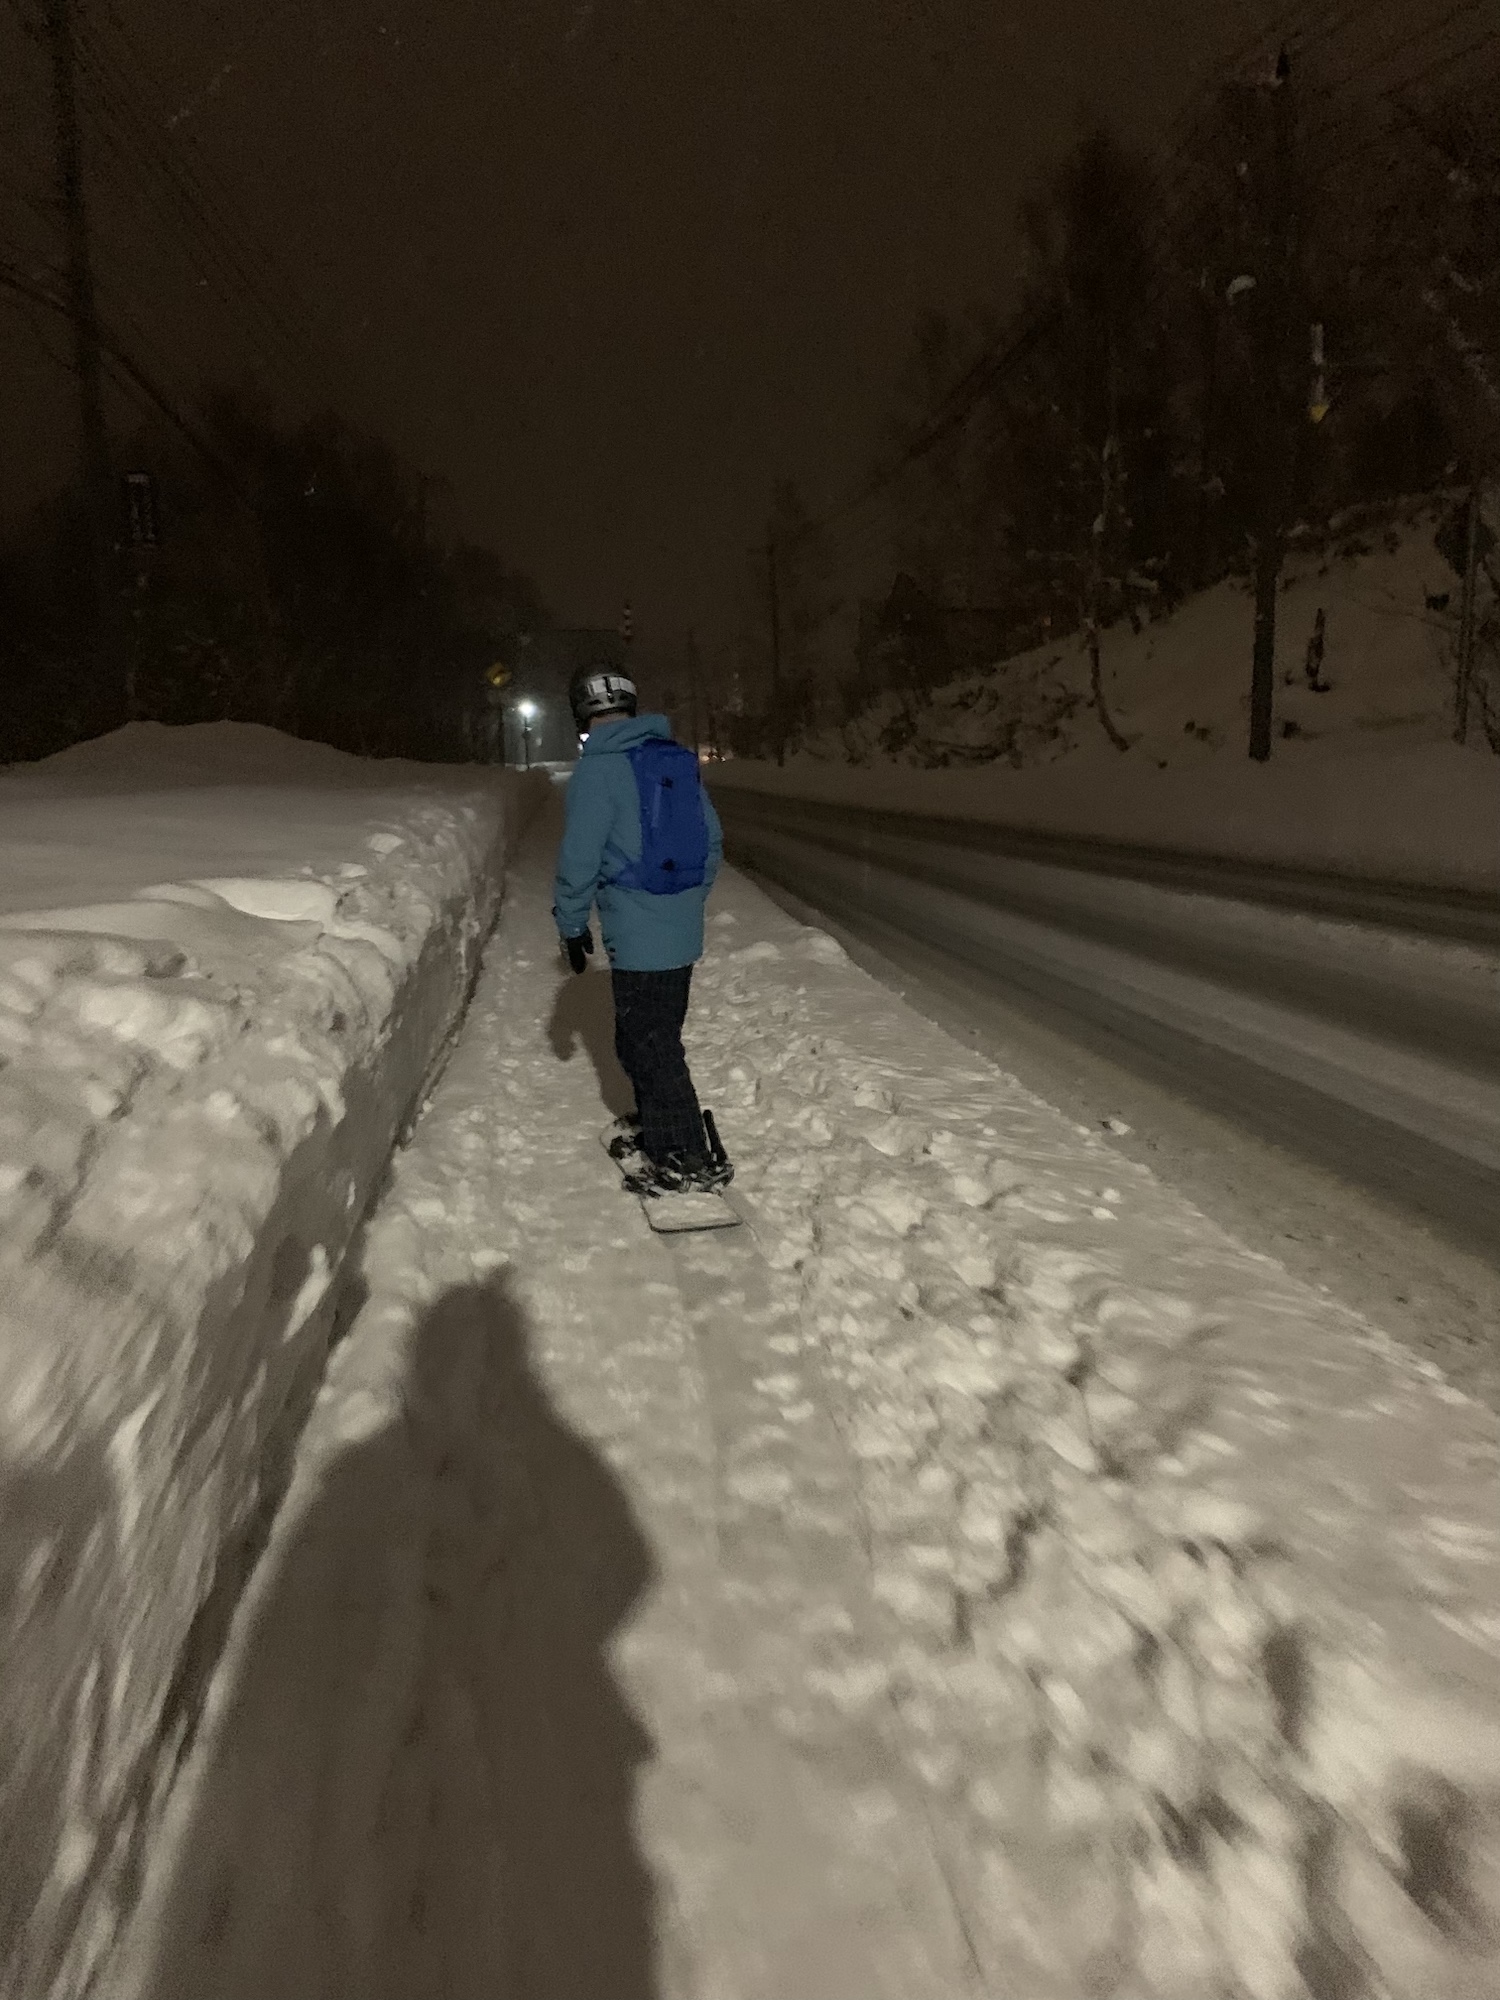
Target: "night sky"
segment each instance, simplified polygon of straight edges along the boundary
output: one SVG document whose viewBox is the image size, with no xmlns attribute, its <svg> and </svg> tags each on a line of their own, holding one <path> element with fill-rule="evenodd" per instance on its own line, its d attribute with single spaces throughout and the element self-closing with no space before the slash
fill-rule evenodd
<svg viewBox="0 0 1500 2000">
<path fill-rule="evenodd" d="M 820 508 L 868 468 L 919 310 L 1007 302 L 1014 263 L 1013 211 L 1029 176 L 1064 152 L 1089 107 L 1148 142 L 1221 54 L 1268 13 L 1260 0 L 461 0 L 81 0 L 99 98 L 125 150 L 144 133 L 232 199 L 276 260 L 259 293 L 305 330 L 344 413 L 450 484 L 446 519 L 531 571 L 563 621 L 613 623 L 629 595 L 644 634 L 721 628 L 777 472 L 793 475 Z M 96 142 L 92 159 L 106 313 L 128 323 L 158 375 L 185 399 L 202 373 L 237 374 L 269 347 L 221 274 L 204 286 L 155 197 Z M 0 309 L 2 504 L 13 508 L 66 447 L 59 372 L 38 343 L 59 334 Z M 46 71 L 0 8 L 0 239 L 41 254 L 46 240 L 22 198 L 46 193 Z M 288 408 L 320 393 L 311 364 L 275 370 Z M 164 92 L 153 107 L 141 80 L 150 73 Z"/>
</svg>

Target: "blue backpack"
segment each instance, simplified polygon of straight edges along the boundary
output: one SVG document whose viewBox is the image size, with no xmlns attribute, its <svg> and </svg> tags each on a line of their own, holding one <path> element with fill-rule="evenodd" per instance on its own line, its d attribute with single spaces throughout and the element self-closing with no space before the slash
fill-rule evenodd
<svg viewBox="0 0 1500 2000">
<path fill-rule="evenodd" d="M 691 749 L 664 738 L 651 738 L 628 751 L 639 794 L 642 850 L 639 860 L 629 861 L 613 878 L 614 885 L 662 896 L 703 885 L 708 855 L 708 836 L 697 756 Z"/>
</svg>

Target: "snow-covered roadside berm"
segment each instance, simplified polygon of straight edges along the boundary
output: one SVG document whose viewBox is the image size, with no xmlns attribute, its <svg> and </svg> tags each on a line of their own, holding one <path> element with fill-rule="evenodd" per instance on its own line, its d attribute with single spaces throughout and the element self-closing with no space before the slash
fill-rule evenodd
<svg viewBox="0 0 1500 2000">
<path fill-rule="evenodd" d="M 1278 744 L 1269 765 L 1258 765 L 1226 749 L 1186 768 L 1159 769 L 1151 760 L 1091 747 L 1053 764 L 1016 771 L 997 761 L 976 768 L 925 770 L 887 764 L 863 767 L 798 755 L 783 767 L 737 759 L 710 768 L 712 786 L 842 805 L 982 822 L 1032 832 L 1385 880 L 1493 893 L 1500 888 L 1500 762 L 1486 749 L 1438 742 L 1388 748 L 1336 743 Z"/>
<path fill-rule="evenodd" d="M 635 2000 L 1078 2000 L 1087 1993 L 1143 2000 L 1491 2000 L 1500 1986 L 1500 1426 L 1376 1330 L 1215 1229 L 1185 1201 L 925 1022 L 733 873 L 721 884 L 689 1029 L 696 1072 L 727 1136 L 757 1231 L 669 1246 L 649 1236 L 596 1141 L 605 1106 L 619 1108 L 604 977 L 559 972 L 541 841 L 524 858 L 456 1054 L 372 1224 L 362 1264 L 369 1298 L 335 1357 L 266 1556 L 242 1607 L 127 1955 L 110 1986 L 124 2000 L 418 2000 L 594 1992 Z"/>
<path fill-rule="evenodd" d="M 178 731 L 139 726 L 0 778 L 0 1648 L 0 1992 L 24 2000 L 86 1992 L 139 1873 L 162 1789 L 190 1727 L 263 1510 L 273 1504 L 330 1335 L 345 1250 L 462 1009 L 499 896 L 506 819 L 522 802 L 488 773 L 361 761 L 254 729 L 219 725 Z"/>
</svg>

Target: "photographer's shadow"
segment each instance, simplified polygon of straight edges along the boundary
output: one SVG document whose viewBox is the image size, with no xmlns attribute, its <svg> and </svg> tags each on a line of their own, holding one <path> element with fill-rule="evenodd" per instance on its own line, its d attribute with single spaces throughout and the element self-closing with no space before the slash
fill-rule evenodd
<svg viewBox="0 0 1500 2000">
<path fill-rule="evenodd" d="M 656 1887 L 636 1834 L 636 1783 L 655 1746 L 616 1675 L 611 1647 L 657 1579 L 653 1554 L 622 1485 L 593 1442 L 566 1422 L 533 1365 L 531 1327 L 504 1279 L 454 1285 L 429 1304 L 407 1338 L 398 1399 L 372 1400 L 347 1437 L 329 1429 L 315 1475 L 293 1491 L 216 1682 L 216 1710 L 184 1776 L 183 1816 L 162 1851 L 114 1993 L 159 2000 L 656 2000 Z"/>
<path fill-rule="evenodd" d="M 567 972 L 558 984 L 547 1035 L 559 1062 L 571 1061 L 580 1043 L 596 1072 L 602 1104 L 612 1116 L 619 1116 L 635 1109 L 634 1091 L 615 1054 L 613 992 L 607 969 L 599 972 L 592 968 L 581 976 Z"/>
</svg>

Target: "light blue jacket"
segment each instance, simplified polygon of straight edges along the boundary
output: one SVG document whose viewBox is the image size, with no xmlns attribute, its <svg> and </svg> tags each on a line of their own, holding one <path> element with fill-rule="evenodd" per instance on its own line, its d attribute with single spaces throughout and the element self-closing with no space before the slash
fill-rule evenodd
<svg viewBox="0 0 1500 2000">
<path fill-rule="evenodd" d="M 670 727 L 664 715 L 649 714 L 593 726 L 565 792 L 565 829 L 558 856 L 553 913 L 562 938 L 582 934 L 597 901 L 604 944 L 611 964 L 623 971 L 666 970 L 697 962 L 704 949 L 704 904 L 722 859 L 722 831 L 706 789 L 702 796 L 710 846 L 703 886 L 662 895 L 618 887 L 609 879 L 626 861 L 639 859 L 642 849 L 639 791 L 627 751 L 650 738 L 670 738 Z"/>
</svg>

